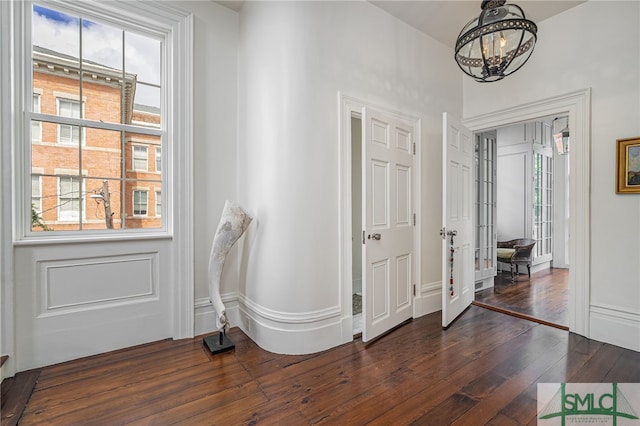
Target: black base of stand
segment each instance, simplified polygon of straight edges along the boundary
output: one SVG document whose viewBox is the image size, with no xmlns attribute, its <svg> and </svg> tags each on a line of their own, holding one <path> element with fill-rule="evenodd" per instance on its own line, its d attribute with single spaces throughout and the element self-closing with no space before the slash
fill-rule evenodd
<svg viewBox="0 0 640 426">
<path fill-rule="evenodd" d="M 235 348 L 235 344 L 228 338 L 224 332 L 220 332 L 216 335 L 212 335 L 204 337 L 203 342 L 207 347 L 212 354 L 215 354 L 231 350 Z"/>
</svg>

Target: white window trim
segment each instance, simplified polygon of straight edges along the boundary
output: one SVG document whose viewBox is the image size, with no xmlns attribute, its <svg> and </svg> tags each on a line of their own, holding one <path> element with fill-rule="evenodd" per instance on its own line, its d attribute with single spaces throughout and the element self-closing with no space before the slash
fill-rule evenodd
<svg viewBox="0 0 640 426">
<path fill-rule="evenodd" d="M 173 237 L 174 231 L 173 219 L 177 215 L 181 216 L 180 227 L 192 226 L 192 209 L 187 208 L 193 201 L 193 183 L 191 178 L 193 163 L 192 106 L 193 16 L 176 5 L 160 2 L 128 1 L 104 2 L 93 0 L 70 2 L 55 0 L 42 0 L 35 3 L 71 14 L 108 23 L 110 21 L 136 32 L 163 39 L 162 48 L 164 70 L 160 84 L 165 87 L 166 95 L 161 101 L 161 110 L 165 119 L 161 129 L 62 117 L 39 113 L 26 113 L 27 119 L 33 119 L 71 125 L 82 125 L 86 123 L 95 128 L 109 130 L 123 130 L 128 133 L 139 133 L 162 137 L 160 142 L 171 156 L 177 155 L 181 160 L 170 158 L 162 164 L 167 169 L 162 186 L 167 188 L 163 202 L 168 206 L 173 205 L 172 191 L 176 191 L 181 200 L 178 207 L 169 207 L 163 216 L 161 228 L 115 230 L 108 236 L 92 230 L 83 230 L 81 236 L 69 231 L 45 233 L 32 232 L 26 221 L 30 206 L 26 199 L 16 213 L 18 220 L 14 229 L 15 244 L 22 245 L 71 241 L 75 239 L 84 241 L 109 239 L 162 238 Z M 32 2 L 14 4 L 12 22 L 18 22 L 13 31 L 13 40 L 25 40 L 14 50 L 13 59 L 16 65 L 5 67 L 14 71 L 22 93 L 31 89 L 31 79 L 29 74 L 32 68 L 29 52 L 31 47 L 30 32 L 24 25 L 30 18 Z M 24 176 L 15 185 L 16 193 L 21 193 L 23 188 L 30 184 Z M 80 96 L 56 91 L 54 95 L 80 100 Z M 24 161 L 17 170 L 29 167 L 30 155 L 22 155 Z M 16 117 L 16 125 L 23 128 L 24 122 Z M 20 99 L 16 109 L 21 111 L 24 100 Z M 192 232 L 185 229 L 183 235 L 192 237 Z M 171 140 L 181 140 L 180 144 L 173 145 Z M 21 152 L 24 147 L 17 147 L 16 152 Z"/>
<path fill-rule="evenodd" d="M 155 192 L 155 216 L 157 217 L 161 217 L 162 215 L 162 211 L 161 213 L 162 207 L 162 203 L 160 203 L 160 209 L 158 209 L 158 199 L 162 197 L 162 191 L 155 190 L 154 192 Z"/>
</svg>

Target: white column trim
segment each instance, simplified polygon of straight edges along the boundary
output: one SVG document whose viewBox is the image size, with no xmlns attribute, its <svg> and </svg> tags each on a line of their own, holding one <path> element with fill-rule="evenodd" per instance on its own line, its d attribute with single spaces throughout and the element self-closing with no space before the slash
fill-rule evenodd
<svg viewBox="0 0 640 426">
<path fill-rule="evenodd" d="M 2 124 L 0 128 L 0 175 L 1 183 L 0 232 L 0 355 L 8 355 L 9 359 L 0 371 L 0 381 L 6 377 L 12 377 L 15 373 L 15 332 L 14 279 L 13 230 L 12 191 L 14 179 L 12 173 L 12 141 L 15 136 L 15 120 L 13 114 L 12 102 L 15 96 L 15 79 L 11 64 L 16 59 L 12 56 L 20 49 L 14 48 L 15 36 L 14 21 L 20 8 L 16 8 L 14 2 L 0 2 L 0 72 L 3 77 L 0 81 L 0 119 Z"/>
<path fill-rule="evenodd" d="M 194 184 L 193 151 L 193 14 L 182 16 L 175 29 L 181 44 L 174 37 L 174 61 L 172 65 L 174 72 L 172 83 L 176 93 L 181 93 L 178 104 L 172 106 L 175 127 L 173 131 L 173 169 L 174 185 L 170 194 L 174 199 L 171 204 L 174 209 L 174 231 L 174 254 L 176 262 L 174 281 L 176 287 L 173 302 L 173 306 L 175 322 L 173 335 L 176 339 L 193 337 L 195 324 L 194 296 L 195 292 L 194 251 L 194 228 L 193 209 L 194 201 L 193 190 Z"/>
</svg>

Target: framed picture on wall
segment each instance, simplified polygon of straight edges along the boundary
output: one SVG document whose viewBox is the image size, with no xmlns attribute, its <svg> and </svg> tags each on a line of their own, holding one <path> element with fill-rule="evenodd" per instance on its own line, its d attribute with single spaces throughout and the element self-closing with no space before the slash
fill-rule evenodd
<svg viewBox="0 0 640 426">
<path fill-rule="evenodd" d="M 617 172 L 616 183 L 616 193 L 622 194 L 627 193 L 640 193 L 640 137 L 635 138 L 619 139 L 617 141 L 616 170 Z"/>
</svg>

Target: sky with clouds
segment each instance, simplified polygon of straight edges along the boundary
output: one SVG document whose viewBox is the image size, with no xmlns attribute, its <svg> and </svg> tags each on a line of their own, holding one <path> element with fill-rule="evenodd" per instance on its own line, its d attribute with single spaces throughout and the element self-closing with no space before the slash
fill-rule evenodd
<svg viewBox="0 0 640 426">
<path fill-rule="evenodd" d="M 125 72 L 136 74 L 139 82 L 160 85 L 160 42 L 155 39 L 128 31 L 124 32 L 120 29 L 107 25 L 91 21 L 83 20 L 81 28 L 79 18 L 35 5 L 33 14 L 32 41 L 34 45 L 60 52 L 78 58 L 80 49 L 80 33 L 82 33 L 82 50 L 83 58 L 115 69 L 122 69 L 124 64 Z M 147 105 L 159 106 L 159 89 L 139 84 L 136 91 L 136 103 Z M 123 56 L 123 37 L 124 39 L 124 59 Z"/>
</svg>

